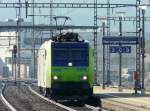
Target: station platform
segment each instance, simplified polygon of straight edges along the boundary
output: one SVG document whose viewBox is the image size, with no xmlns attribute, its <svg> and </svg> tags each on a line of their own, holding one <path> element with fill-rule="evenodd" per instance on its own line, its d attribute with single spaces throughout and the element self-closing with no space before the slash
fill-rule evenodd
<svg viewBox="0 0 150 111">
<path fill-rule="evenodd" d="M 120 92 L 119 92 L 118 88 L 107 87 L 104 89 L 101 88 L 103 87 L 95 86 L 94 89 L 94 93 L 95 95 L 100 97 L 101 105 L 101 107 L 111 110 L 116 111 L 150 111 L 150 92 L 145 92 L 145 96 L 144 94 L 143 96 L 139 90 L 138 94 L 134 94 L 134 90 L 124 89 Z"/>
</svg>

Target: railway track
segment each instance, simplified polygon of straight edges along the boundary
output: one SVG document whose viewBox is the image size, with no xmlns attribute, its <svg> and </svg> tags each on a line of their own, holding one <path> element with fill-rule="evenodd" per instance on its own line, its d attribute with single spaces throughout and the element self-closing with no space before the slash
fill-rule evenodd
<svg viewBox="0 0 150 111">
<path fill-rule="evenodd" d="M 78 102 L 72 102 L 74 101 L 70 102 L 71 101 L 67 102 L 59 102 L 60 104 L 64 104 L 63 105 L 68 107 L 77 111 L 109 111 L 102 108 L 101 108 L 97 105 L 101 103 L 97 103 L 96 106 L 88 105 L 92 103 L 84 104 L 82 104 Z M 29 86 L 30 90 L 32 90 L 33 93 L 36 93 L 34 94 L 44 97 L 38 93 L 40 93 L 37 87 L 38 86 L 33 85 L 32 84 L 30 88 Z"/>
<path fill-rule="evenodd" d="M 91 105 L 85 104 L 81 106 L 79 105 L 74 104 L 76 103 L 72 103 L 75 105 L 65 105 L 72 108 L 78 111 L 109 111 L 111 110 L 107 110 L 105 109 L 100 107 L 96 107 Z M 71 104 L 71 103 L 70 102 L 70 104 Z"/>
<path fill-rule="evenodd" d="M 34 86 L 33 88 L 24 84 L 15 85 L 12 83 L 10 83 L 2 87 L 1 91 L 1 95 L 3 99 L 3 103 L 5 103 L 5 105 L 0 103 L 0 111 L 35 111 L 107 111 L 102 108 L 93 106 L 92 105 L 84 104 L 81 105 L 76 102 L 76 103 L 71 102 L 65 103 L 58 103 L 54 101 L 49 99 L 50 98 L 46 98 L 38 93 L 38 88 Z"/>
<path fill-rule="evenodd" d="M 7 103 L 7 102 L 3 96 L 3 92 L 4 84 L 0 84 L 0 94 L 1 92 L 0 97 L 0 111 L 11 111 L 8 104 Z"/>
<path fill-rule="evenodd" d="M 88 109 L 90 108 L 83 107 L 76 104 L 72 104 L 69 102 L 61 102 L 56 104 L 62 105 L 66 107 L 69 107 L 71 109 L 68 111 L 71 111 L 72 108 L 74 111 L 93 111 Z M 35 89 L 31 89 L 33 88 L 29 86 L 28 86 L 31 91 L 38 96 L 51 102 L 52 101 L 53 103 L 53 101 L 47 98 L 46 98 L 40 94 L 39 93 L 38 88 L 34 86 L 33 87 Z M 72 105 L 73 105 L 73 106 L 72 107 Z"/>
<path fill-rule="evenodd" d="M 1 97 L 3 101 L 0 101 L 0 111 L 107 111 L 102 108 L 93 106 L 91 105 L 85 104 L 81 105 L 77 103 L 71 103 L 73 102 L 65 103 L 58 103 L 43 96 L 39 94 L 37 86 L 33 85 L 31 88 L 29 85 L 26 85 L 23 83 L 16 85 L 12 82 L 5 84 L 4 86 L 0 85 L 1 91 Z M 6 104 L 4 106 L 3 102 L 4 103 Z"/>
<path fill-rule="evenodd" d="M 45 97 L 34 90 L 29 86 L 28 85 L 29 90 L 36 95 L 44 100 L 45 100 L 51 103 L 56 105 L 57 106 L 63 108 L 61 109 L 66 109 L 66 111 L 77 111 L 75 110 L 70 108 L 56 102 L 52 100 L 50 100 L 50 99 Z"/>
<path fill-rule="evenodd" d="M 63 104 L 78 111 L 109 111 L 111 110 L 107 110 L 103 108 L 99 107 L 91 106 L 93 105 L 84 104 L 80 106 L 81 105 L 76 105 L 78 104 L 74 102 L 70 102 L 68 103 L 61 103 Z"/>
<path fill-rule="evenodd" d="M 59 104 L 53 101 L 51 101 L 51 102 L 36 95 L 31 92 L 26 85 L 17 85 L 7 84 L 3 92 L 4 96 L 13 107 L 15 107 L 16 111 L 75 111 L 75 110 Z"/>
</svg>

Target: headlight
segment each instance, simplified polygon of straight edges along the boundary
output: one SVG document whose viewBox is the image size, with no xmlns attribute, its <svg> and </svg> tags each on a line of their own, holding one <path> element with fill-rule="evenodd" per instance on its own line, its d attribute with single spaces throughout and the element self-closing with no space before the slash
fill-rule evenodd
<svg viewBox="0 0 150 111">
<path fill-rule="evenodd" d="M 55 80 L 58 80 L 58 76 L 53 76 L 54 81 Z"/>
<path fill-rule="evenodd" d="M 73 65 L 70 61 L 68 64 L 69 67 L 73 66 Z"/>
<path fill-rule="evenodd" d="M 82 80 L 87 80 L 87 76 L 82 76 Z"/>
</svg>

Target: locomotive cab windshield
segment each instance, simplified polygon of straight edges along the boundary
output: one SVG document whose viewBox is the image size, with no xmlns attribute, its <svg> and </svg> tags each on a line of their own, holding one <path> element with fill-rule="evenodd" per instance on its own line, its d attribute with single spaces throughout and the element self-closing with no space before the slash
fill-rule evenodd
<svg viewBox="0 0 150 111">
<path fill-rule="evenodd" d="M 88 55 L 89 48 L 88 43 L 80 43 L 76 44 L 72 43 L 53 43 L 52 46 L 52 66 L 68 66 L 68 63 L 72 63 L 73 66 L 88 66 L 89 64 L 89 53 Z"/>
</svg>

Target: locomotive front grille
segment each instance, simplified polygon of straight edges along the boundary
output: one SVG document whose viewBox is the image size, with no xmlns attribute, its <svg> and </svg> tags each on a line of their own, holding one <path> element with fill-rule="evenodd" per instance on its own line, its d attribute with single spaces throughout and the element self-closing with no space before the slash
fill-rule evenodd
<svg viewBox="0 0 150 111">
<path fill-rule="evenodd" d="M 69 96 L 76 95 L 88 95 L 93 93 L 91 92 L 93 92 L 91 87 L 90 86 L 87 82 L 75 82 L 77 83 L 73 82 L 55 82 L 57 83 L 53 83 L 52 86 L 52 93 L 58 95 L 71 95 Z"/>
</svg>

